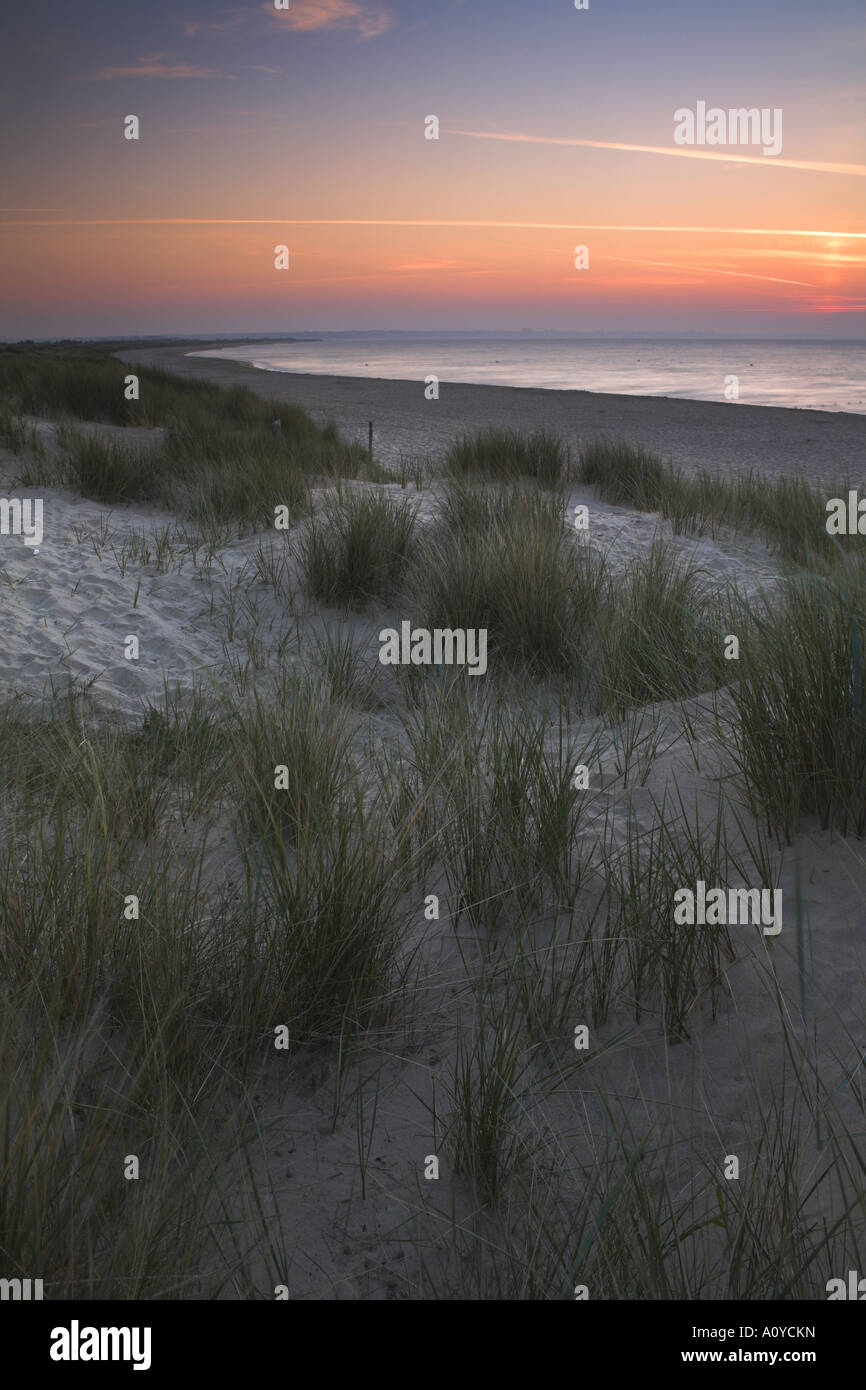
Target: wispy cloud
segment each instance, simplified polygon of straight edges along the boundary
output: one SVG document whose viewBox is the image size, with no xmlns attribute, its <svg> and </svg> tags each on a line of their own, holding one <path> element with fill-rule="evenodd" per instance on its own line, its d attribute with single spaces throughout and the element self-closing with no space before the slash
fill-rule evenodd
<svg viewBox="0 0 866 1390">
<path fill-rule="evenodd" d="M 829 316 L 835 314 L 860 313 L 866 305 L 866 299 L 832 295 L 823 299 L 804 297 L 799 298 L 796 303 L 789 306 L 779 303 L 773 305 L 773 314 L 802 315 L 813 313 Z M 740 305 L 737 311 L 745 313 L 763 313 L 766 306 L 760 305 L 750 306 Z"/>
<path fill-rule="evenodd" d="M 272 20 L 274 27 L 279 26 L 298 32 L 310 32 L 333 29 L 355 29 L 362 40 L 374 38 L 388 31 L 393 26 L 391 16 L 385 8 L 379 5 L 362 3 L 358 0 L 292 0 L 289 10 L 276 11 L 271 0 L 262 7 Z"/>
<path fill-rule="evenodd" d="M 418 271 L 449 270 L 460 268 L 473 269 L 475 267 L 466 267 L 456 260 L 437 260 L 435 261 L 401 262 L 391 267 L 394 271 L 401 271 L 414 272 Z"/>
<path fill-rule="evenodd" d="M 393 20 L 385 5 L 355 0 L 292 0 L 288 8 L 276 10 L 272 0 L 264 0 L 257 7 L 238 10 L 218 9 L 210 19 L 180 21 L 184 35 L 189 38 L 234 34 L 240 28 L 250 31 L 259 26 L 264 17 L 268 30 L 280 29 L 284 32 L 313 32 L 325 30 L 354 30 L 363 41 L 385 34 L 393 25 Z M 250 69 L 276 74 L 280 71 L 263 65 Z"/>
<path fill-rule="evenodd" d="M 714 267 L 677 262 L 672 263 L 661 261 L 647 260 L 603 255 L 599 255 L 594 259 L 650 267 L 670 268 L 678 272 L 689 271 L 705 274 L 728 276 L 773 282 L 811 288 L 818 288 L 814 283 L 757 274 Z"/>
<path fill-rule="evenodd" d="M 254 134 L 267 134 L 272 132 L 271 127 L 235 127 L 226 125 L 215 126 L 168 128 L 167 134 L 202 134 L 217 135 L 226 137 L 237 134 L 245 137 Z"/>
<path fill-rule="evenodd" d="M 566 137 L 534 136 L 521 133 L 497 133 L 452 129 L 443 133 L 476 139 L 506 142 L 603 149 L 727 163 L 792 168 L 816 172 L 866 176 L 866 166 L 846 163 L 785 159 L 774 156 L 760 156 L 723 153 L 701 149 L 643 145 L 621 142 L 612 142 Z"/>
<path fill-rule="evenodd" d="M 182 21 L 183 32 L 188 37 L 195 37 L 200 34 L 220 34 L 234 31 L 245 22 L 246 17 L 243 11 L 233 13 L 227 10 L 218 11 L 216 17 L 206 20 L 196 20 Z"/>
<path fill-rule="evenodd" d="M 415 276 L 420 275 L 427 276 L 432 274 L 447 273 L 449 279 L 457 277 L 473 277 L 494 276 L 500 273 L 497 268 L 484 265 L 474 265 L 454 260 L 402 262 L 384 268 L 373 273 L 375 278 L 385 279 L 391 275 Z"/>
<path fill-rule="evenodd" d="M 758 258 L 777 259 L 789 259 L 814 263 L 818 266 L 840 266 L 851 265 L 866 266 L 866 257 L 841 253 L 835 250 L 825 251 L 786 249 L 749 248 L 738 250 L 728 248 L 723 253 L 730 258 L 745 258 L 751 260 Z"/>
<path fill-rule="evenodd" d="M 91 80 L 109 80 L 135 78 L 166 79 L 205 79 L 222 77 L 223 73 L 219 69 L 206 68 L 183 62 L 169 62 L 164 54 L 150 54 L 139 59 L 131 65 L 119 66 L 106 66 L 91 75 Z"/>
<path fill-rule="evenodd" d="M 213 218 L 168 217 L 164 218 L 77 218 L 54 222 L 14 224 L 20 226 L 34 225 L 57 226 L 119 226 L 183 225 L 206 226 L 316 226 L 452 228 L 551 230 L 574 232 L 603 231 L 637 233 L 675 233 L 817 238 L 847 241 L 866 240 L 866 233 L 823 229 L 766 228 L 687 225 L 662 225 L 559 223 L 493 220 L 391 219 L 348 218 L 344 219 L 296 218 Z"/>
</svg>

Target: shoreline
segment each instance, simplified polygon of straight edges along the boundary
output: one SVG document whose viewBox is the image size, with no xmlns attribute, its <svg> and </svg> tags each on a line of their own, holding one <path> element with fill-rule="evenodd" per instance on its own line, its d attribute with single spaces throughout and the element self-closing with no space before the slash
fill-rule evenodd
<svg viewBox="0 0 866 1390">
<path fill-rule="evenodd" d="M 320 423 L 332 418 L 349 438 L 367 440 L 368 421 L 373 421 L 375 453 L 383 462 L 442 453 L 454 438 L 489 425 L 524 431 L 547 429 L 559 434 L 574 451 L 601 434 L 653 450 L 689 472 L 718 472 L 729 475 L 806 476 L 812 479 L 849 480 L 855 486 L 866 480 L 866 415 L 804 409 L 525 387 L 440 382 L 440 399 L 426 401 L 423 381 L 272 371 L 231 360 L 188 356 L 202 347 L 170 342 L 156 346 L 118 350 L 113 354 L 125 363 L 158 368 L 228 386 L 245 385 L 264 398 L 301 405 Z"/>
</svg>

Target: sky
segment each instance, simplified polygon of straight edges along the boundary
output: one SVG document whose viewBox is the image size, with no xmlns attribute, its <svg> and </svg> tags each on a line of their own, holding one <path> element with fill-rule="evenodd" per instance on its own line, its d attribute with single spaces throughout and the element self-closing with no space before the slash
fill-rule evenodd
<svg viewBox="0 0 866 1390">
<path fill-rule="evenodd" d="M 591 0 L 581 11 L 569 0 L 294 0 L 221 5 L 218 0 L 44 0 L 38 5 L 7 6 L 0 23 L 0 339 L 353 330 L 516 330 L 846 339 L 866 337 L 866 142 L 863 99 L 866 21 L 861 0 Z M 737 142 L 726 115 L 737 107 L 765 111 L 782 141 L 778 154 L 764 153 L 766 142 Z M 726 117 L 708 133 L 723 143 L 677 143 L 700 103 Z M 288 246 L 288 270 L 275 266 L 277 246 Z M 130 115 L 139 119 L 138 140 L 123 135 Z M 438 119 L 438 139 L 424 138 L 431 115 Z"/>
</svg>

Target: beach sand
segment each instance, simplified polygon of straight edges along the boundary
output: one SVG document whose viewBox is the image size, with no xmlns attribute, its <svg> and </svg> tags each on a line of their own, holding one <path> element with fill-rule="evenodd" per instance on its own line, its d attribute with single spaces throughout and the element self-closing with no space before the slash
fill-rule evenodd
<svg viewBox="0 0 866 1390">
<path fill-rule="evenodd" d="M 36 697 L 65 686 L 67 681 L 87 686 L 93 699 L 132 720 L 140 715 L 144 702 L 158 702 L 166 682 L 189 694 L 206 672 L 231 685 L 233 669 L 247 657 L 243 630 L 227 641 L 220 624 L 207 617 L 215 603 L 221 613 L 236 586 L 256 588 L 251 566 L 263 539 L 270 544 L 272 533 L 253 533 L 221 544 L 205 576 L 183 540 L 185 529 L 172 514 L 154 505 L 104 505 L 63 487 L 40 487 L 45 507 L 45 532 L 38 554 L 19 537 L 9 537 L 0 556 L 0 578 L 8 585 L 4 602 L 5 640 L 0 650 L 0 686 Z M 572 483 L 563 498 L 567 515 L 578 505 L 587 505 L 591 515 L 590 541 L 620 573 L 649 550 L 656 536 L 721 586 L 730 580 L 745 594 L 773 586 L 779 569 L 761 540 L 729 530 L 718 536 L 675 535 L 671 523 L 654 514 L 603 502 L 593 488 Z M 432 521 L 439 503 L 438 488 L 347 481 L 344 489 L 410 499 L 422 526 Z M 158 534 L 172 533 L 179 558 L 164 572 L 155 565 L 124 561 L 124 550 L 136 536 L 148 540 L 154 556 Z M 373 658 L 378 649 L 374 626 L 367 617 L 314 613 L 310 626 L 350 628 L 355 641 L 368 645 Z M 163 430 L 128 429 L 103 424 L 82 426 L 85 432 L 141 448 L 160 445 Z M 269 642 L 277 645 L 287 618 L 278 599 L 257 592 L 259 615 Z M 139 661 L 124 661 L 117 635 L 122 624 L 146 634 Z M 5 496 L 24 499 L 33 490 L 10 487 L 15 469 L 14 456 L 0 449 L 0 483 Z M 50 458 L 58 455 L 57 426 L 31 419 Z M 312 490 L 318 507 L 330 491 L 324 486 Z"/>
<path fill-rule="evenodd" d="M 166 343 L 158 346 L 132 347 L 115 354 L 123 360 L 204 378 L 223 385 L 246 385 L 265 398 L 303 405 L 319 423 L 332 418 L 349 437 L 367 441 L 368 422 L 374 422 L 374 453 L 385 463 L 442 452 L 454 437 L 491 425 L 525 431 L 544 428 L 559 434 L 573 448 L 602 434 L 654 450 L 685 469 L 743 476 L 753 471 L 771 478 L 804 474 L 811 478 L 850 479 L 855 487 L 866 479 L 866 415 L 715 402 L 440 382 L 440 400 L 426 401 L 423 382 L 272 372 L 223 359 L 189 356 L 190 344 Z"/>
<path fill-rule="evenodd" d="M 791 1068 L 782 1015 L 798 1020 L 803 983 L 795 919 L 801 913 L 810 929 L 809 1027 L 819 1041 L 826 1080 L 852 1132 L 863 1120 L 845 1072 L 857 1062 L 866 956 L 862 927 L 866 874 L 862 842 L 835 838 L 811 821 L 781 856 L 779 881 L 785 896 L 785 930 L 773 943 L 753 932 L 738 931 L 736 961 L 726 966 L 716 1022 L 705 1000 L 694 1000 L 687 1041 L 671 1047 L 653 1016 L 637 1024 L 622 1008 L 592 1031 L 585 1069 L 552 1095 L 529 1083 L 518 1099 L 529 1139 L 560 1165 L 565 1198 L 578 1213 L 615 1121 L 627 1133 L 654 1137 L 646 1168 L 651 1189 L 675 1190 L 687 1225 L 689 1191 L 720 1180 L 725 1155 L 740 1155 L 745 1177 L 770 1188 L 783 1151 L 762 1152 L 755 1138 Z M 256 1102 L 262 1137 L 254 1174 L 275 1205 L 274 1240 L 289 1252 L 281 1274 L 295 1299 L 410 1299 L 429 1296 L 429 1276 L 446 1299 L 473 1295 L 476 1259 L 484 1267 L 499 1236 L 474 1215 L 469 1183 L 453 1171 L 431 1114 L 446 1105 L 460 1028 L 471 1017 L 473 1002 L 447 884 L 433 877 L 408 890 L 402 911 L 423 972 L 404 1037 L 372 1042 L 366 1058 L 367 1192 L 361 1200 L 353 1078 L 348 1094 L 335 1055 L 314 1049 L 285 1060 L 271 1049 Z M 99 703 L 132 720 L 170 684 L 189 691 L 197 679 L 212 679 L 231 694 L 234 673 L 249 670 L 247 636 L 264 652 L 261 680 L 296 627 L 301 662 L 324 629 L 347 625 L 355 642 L 365 644 L 385 701 L 363 718 L 372 744 L 408 756 L 386 670 L 375 662 L 380 614 L 347 615 L 307 605 L 291 612 L 257 580 L 252 562 L 263 533 L 229 541 L 203 570 L 182 547 L 168 568 L 122 560 L 124 539 L 174 525 L 174 518 L 155 507 L 103 506 L 63 488 L 45 488 L 46 534 L 38 555 L 17 539 L 3 550 L 5 637 L 0 672 L 4 694 L 33 694 L 72 678 Z M 419 383 L 265 373 L 233 363 L 186 357 L 184 347 L 124 351 L 123 360 L 252 387 L 266 397 L 294 402 L 360 436 L 374 419 L 377 451 L 385 460 L 440 451 L 454 434 L 486 425 L 557 429 L 575 444 L 602 431 L 653 447 L 683 466 L 768 473 L 862 473 L 863 417 L 683 401 L 445 385 L 440 402 L 425 402 Z M 730 768 L 709 696 L 646 707 L 646 766 L 623 768 L 623 729 L 593 716 L 574 720 L 564 732 L 579 742 L 601 738 L 580 846 L 588 852 L 604 833 L 610 854 L 650 826 L 664 797 L 681 796 L 683 806 L 709 826 Z M 657 531 L 723 583 L 771 581 L 778 568 L 761 542 L 748 537 L 676 537 L 658 517 L 600 503 L 589 489 L 573 488 L 568 502 L 590 501 L 593 538 L 623 566 L 648 547 Z M 207 860 L 217 886 L 236 870 L 228 825 Z M 795 1155 L 805 1194 L 817 1156 L 811 1131 Z M 810 1219 L 839 1215 L 833 1184 L 808 1205 Z M 573 1063 L 572 1024 L 587 1021 L 579 1008 L 560 1037 L 555 1066 Z M 388 488 L 418 503 L 423 522 L 435 509 L 435 490 Z M 825 1298 L 823 1281 L 848 1267 L 817 1263 L 808 1297 Z M 121 651 L 128 630 L 142 635 L 142 659 L 132 667 Z M 426 921 L 422 907 L 428 891 L 442 895 L 442 920 Z M 423 1181 L 426 1156 L 443 1154 L 441 1181 Z M 250 599 L 245 618 L 226 626 L 240 596 Z M 50 454 L 56 426 L 40 423 Z M 8 481 L 16 460 L 2 454 Z"/>
</svg>

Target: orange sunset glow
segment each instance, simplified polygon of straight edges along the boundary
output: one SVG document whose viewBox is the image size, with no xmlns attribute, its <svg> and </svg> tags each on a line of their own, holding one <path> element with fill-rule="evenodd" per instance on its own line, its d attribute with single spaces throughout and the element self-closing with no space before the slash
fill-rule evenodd
<svg viewBox="0 0 866 1390">
<path fill-rule="evenodd" d="M 433 15 L 419 5 L 313 4 L 302 1 L 279 15 L 267 4 L 212 14 L 195 5 L 183 19 L 161 4 L 102 32 L 96 4 L 73 24 L 58 16 L 58 42 L 69 43 L 62 65 L 51 47 L 7 72 L 6 95 L 28 113 L 7 165 L 0 228 L 6 336 L 26 334 L 426 327 L 661 331 L 851 333 L 864 311 L 863 146 L 850 110 L 860 87 L 854 59 L 862 40 L 842 7 L 824 41 L 828 68 L 848 99 L 834 107 L 812 83 L 803 51 L 771 25 L 772 5 L 750 20 L 748 51 L 738 34 L 710 39 L 706 17 L 692 14 L 663 45 L 677 60 L 658 64 L 663 39 L 641 7 L 630 5 L 621 62 L 610 72 L 611 15 L 584 16 L 546 5 L 527 32 L 523 5 L 447 5 Z M 675 111 L 697 107 L 700 92 L 721 113 L 741 106 L 779 115 L 779 150 L 675 142 Z M 273 268 L 277 245 L 290 248 L 288 275 Z M 138 138 L 124 138 L 124 120 L 136 114 Z M 789 55 L 774 68 L 760 58 L 771 51 Z"/>
</svg>

